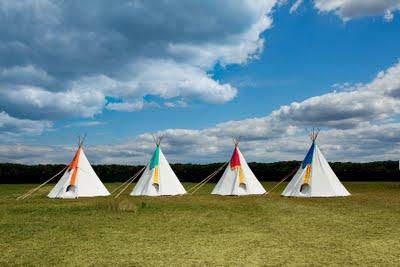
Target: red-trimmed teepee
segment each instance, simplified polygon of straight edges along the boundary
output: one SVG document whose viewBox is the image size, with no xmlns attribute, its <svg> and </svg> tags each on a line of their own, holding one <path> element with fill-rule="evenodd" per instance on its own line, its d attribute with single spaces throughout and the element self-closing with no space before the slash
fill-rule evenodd
<svg viewBox="0 0 400 267">
<path fill-rule="evenodd" d="M 266 191 L 256 177 L 249 167 L 238 146 L 239 142 L 237 139 L 234 139 L 235 147 L 228 166 L 217 184 L 213 190 L 211 194 L 224 195 L 246 195 L 265 194 Z"/>
</svg>

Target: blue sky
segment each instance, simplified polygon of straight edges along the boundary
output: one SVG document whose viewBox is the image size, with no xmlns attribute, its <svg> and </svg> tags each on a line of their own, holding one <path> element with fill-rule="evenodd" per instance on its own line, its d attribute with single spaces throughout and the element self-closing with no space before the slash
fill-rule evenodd
<svg viewBox="0 0 400 267">
<path fill-rule="evenodd" d="M 339 161 L 361 161 L 397 159 L 400 101 L 396 92 L 400 89 L 399 65 L 400 37 L 399 1 L 383 1 L 379 4 L 356 0 L 339 1 L 331 0 L 301 1 L 297 9 L 293 10 L 295 1 L 266 1 L 234 1 L 228 9 L 225 2 L 168 1 L 164 2 L 123 1 L 112 5 L 104 1 L 87 1 L 84 7 L 74 0 L 63 4 L 57 1 L 26 1 L 17 6 L 10 1 L 0 1 L 0 55 L 4 59 L 0 66 L 0 160 L 4 162 L 43 163 L 68 161 L 77 135 L 87 133 L 88 156 L 96 163 L 144 163 L 153 148 L 151 133 L 165 134 L 165 150 L 172 162 L 201 162 L 222 161 L 230 152 L 234 135 L 242 138 L 242 149 L 250 161 L 271 161 L 301 159 L 307 148 L 306 130 L 314 126 L 322 128 L 321 145 L 328 159 Z"/>
</svg>

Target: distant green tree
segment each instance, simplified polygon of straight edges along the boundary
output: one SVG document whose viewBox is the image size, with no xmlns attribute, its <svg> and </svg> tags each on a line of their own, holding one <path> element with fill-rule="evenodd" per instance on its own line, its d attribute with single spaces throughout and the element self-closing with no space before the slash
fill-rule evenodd
<svg viewBox="0 0 400 267">
<path fill-rule="evenodd" d="M 381 161 L 377 162 L 363 163 L 339 162 L 330 163 L 340 180 L 345 181 L 399 181 L 400 174 L 397 161 Z M 57 165 L 28 165 L 5 163 L 0 163 L 0 183 L 10 183 L 14 184 L 23 183 L 38 183 L 42 182 L 62 169 L 65 165 L 55 164 Z M 266 163 L 250 163 L 248 164 L 260 181 L 278 181 L 301 165 L 299 161 L 284 161 L 282 162 Z M 179 178 L 183 182 L 198 182 L 220 167 L 224 163 L 214 163 L 210 164 L 171 164 L 171 166 Z M 140 170 L 143 166 L 118 165 L 93 165 L 94 169 L 103 182 L 120 182 L 124 181 Z M 213 178 L 210 182 L 217 182 L 223 171 Z M 55 178 L 54 182 L 58 181 Z"/>
</svg>

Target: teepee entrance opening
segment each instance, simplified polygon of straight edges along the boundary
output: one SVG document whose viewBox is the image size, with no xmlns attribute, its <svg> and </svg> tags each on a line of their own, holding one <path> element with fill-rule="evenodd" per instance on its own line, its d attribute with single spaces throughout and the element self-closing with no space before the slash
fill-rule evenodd
<svg viewBox="0 0 400 267">
<path fill-rule="evenodd" d="M 159 193 L 159 184 L 157 183 L 153 183 L 153 186 L 156 192 Z"/>
<path fill-rule="evenodd" d="M 68 185 L 66 189 L 66 192 L 71 192 L 75 193 L 77 190 L 76 186 L 74 185 Z"/>
<path fill-rule="evenodd" d="M 240 193 L 245 194 L 247 193 L 247 187 L 245 183 L 240 183 L 239 185 L 239 189 Z"/>
<path fill-rule="evenodd" d="M 299 191 L 301 192 L 299 193 L 305 194 L 309 194 L 309 193 L 311 189 L 310 185 L 308 184 L 302 184 Z"/>
</svg>

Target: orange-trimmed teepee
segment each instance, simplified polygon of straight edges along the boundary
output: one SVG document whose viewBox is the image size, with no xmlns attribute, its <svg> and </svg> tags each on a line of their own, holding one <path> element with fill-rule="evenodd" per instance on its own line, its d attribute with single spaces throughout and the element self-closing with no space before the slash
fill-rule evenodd
<svg viewBox="0 0 400 267">
<path fill-rule="evenodd" d="M 59 181 L 50 192 L 48 195 L 49 198 L 72 198 L 85 197 L 106 196 L 110 195 L 110 194 L 98 177 L 91 166 L 83 150 L 83 144 L 84 138 L 79 138 L 78 144 L 78 148 L 73 159 L 69 165 L 66 171 Z"/>
</svg>

